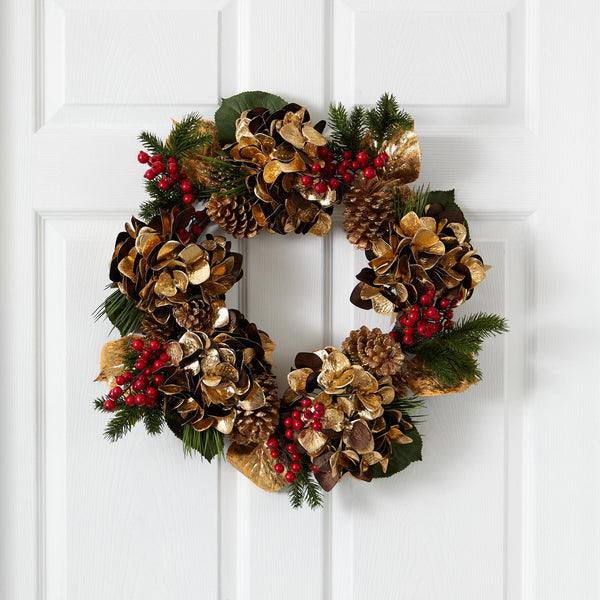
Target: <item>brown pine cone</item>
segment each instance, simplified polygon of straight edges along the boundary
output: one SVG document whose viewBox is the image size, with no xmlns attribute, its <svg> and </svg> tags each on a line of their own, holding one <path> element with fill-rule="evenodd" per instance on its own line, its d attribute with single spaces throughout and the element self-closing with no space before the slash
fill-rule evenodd
<svg viewBox="0 0 600 600">
<path fill-rule="evenodd" d="M 365 325 L 358 330 L 351 331 L 348 338 L 342 343 L 342 348 L 353 363 L 363 366 L 367 370 L 379 376 L 393 375 L 401 370 L 404 358 L 401 348 L 389 334 L 383 334 L 379 328 L 369 330 Z"/>
<path fill-rule="evenodd" d="M 174 318 L 178 325 L 190 331 L 207 331 L 212 330 L 214 311 L 212 305 L 200 299 L 195 299 L 183 304 L 174 306 L 172 312 Z"/>
<path fill-rule="evenodd" d="M 248 445 L 266 441 L 272 435 L 279 421 L 279 412 L 280 400 L 278 394 L 277 382 L 271 373 L 262 373 L 254 377 L 255 381 L 262 387 L 267 403 L 262 407 L 253 411 L 238 410 L 233 429 L 229 437 L 231 442 L 241 445 Z"/>
<path fill-rule="evenodd" d="M 383 237 L 388 233 L 390 223 L 394 221 L 394 203 L 393 192 L 388 182 L 373 179 L 369 180 L 361 180 L 361 185 L 352 187 L 344 196 L 345 208 L 343 215 L 345 219 L 344 226 L 349 241 L 356 249 L 370 250 L 373 240 Z M 403 186 L 395 191 L 402 194 L 412 193 L 408 187 Z"/>
<path fill-rule="evenodd" d="M 140 327 L 140 333 L 150 339 L 155 339 L 162 343 L 168 341 L 173 330 L 170 320 L 165 325 L 156 321 L 150 316 L 145 316 L 142 321 Z"/>
<path fill-rule="evenodd" d="M 228 197 L 224 195 L 213 194 L 206 205 L 206 210 L 207 216 L 223 230 L 232 235 L 237 239 L 254 237 L 258 232 L 261 229 L 252 211 L 251 203 L 244 197 Z"/>
</svg>

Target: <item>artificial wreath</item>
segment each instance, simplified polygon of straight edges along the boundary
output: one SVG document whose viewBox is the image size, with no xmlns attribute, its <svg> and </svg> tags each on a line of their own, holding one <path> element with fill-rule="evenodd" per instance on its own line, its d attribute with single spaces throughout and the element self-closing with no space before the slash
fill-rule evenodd
<svg viewBox="0 0 600 600">
<path fill-rule="evenodd" d="M 262 488 L 272 493 L 288 485 L 292 504 L 316 506 L 346 473 L 363 481 L 393 475 L 421 458 L 422 442 L 414 419 L 426 396 L 462 391 L 482 378 L 476 358 L 485 337 L 507 331 L 504 319 L 492 314 L 476 314 L 454 321 L 454 310 L 470 297 L 489 269 L 471 245 L 468 225 L 451 192 L 408 187 L 419 175 L 421 154 L 412 118 L 399 107 L 394 97 L 385 93 L 373 108 L 329 106 L 329 138 L 324 137 L 325 121 L 313 124 L 306 108 L 263 92 L 246 92 L 223 100 L 213 123 L 192 113 L 176 123 L 165 142 L 149 132 L 141 133 L 138 161 L 144 165 L 148 200 L 117 237 L 109 273 L 111 293 L 96 313 L 109 318 L 122 337 L 103 346 L 99 379 L 107 381 L 110 391 L 94 402 L 97 409 L 112 414 L 104 435 L 114 442 L 142 420 L 149 434 L 159 434 L 165 425 L 182 441 L 185 452 L 197 451 L 208 460 L 224 454 L 228 436 L 227 461 Z M 288 376 L 289 387 L 281 396 L 270 364 L 274 341 L 236 309 L 226 307 L 225 295 L 242 276 L 242 258 L 223 234 L 205 232 L 211 222 L 235 238 L 250 238 L 264 231 L 272 234 L 307 233 L 323 237 L 331 231 L 334 206 L 343 203 L 346 238 L 368 258 L 349 300 L 358 307 L 392 317 L 391 332 L 363 327 L 350 333 L 340 346 L 299 353 Z"/>
</svg>

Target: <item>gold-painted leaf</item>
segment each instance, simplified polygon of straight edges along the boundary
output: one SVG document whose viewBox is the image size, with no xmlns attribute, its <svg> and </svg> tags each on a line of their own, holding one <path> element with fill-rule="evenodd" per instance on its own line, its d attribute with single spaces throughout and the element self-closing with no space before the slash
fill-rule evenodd
<svg viewBox="0 0 600 600">
<path fill-rule="evenodd" d="M 286 484 L 283 474 L 276 474 L 273 468 L 274 462 L 270 455 L 269 451 L 262 442 L 254 446 L 241 446 L 237 444 L 231 444 L 227 452 L 226 458 L 229 463 L 256 485 L 267 492 L 275 492 L 283 488 Z"/>
<path fill-rule="evenodd" d="M 255 381 L 253 384 L 251 389 L 247 396 L 241 401 L 238 403 L 239 407 L 243 410 L 252 411 L 258 409 L 266 404 L 266 399 L 262 387 Z"/>
<path fill-rule="evenodd" d="M 322 450 L 326 443 L 328 438 L 320 432 L 315 431 L 310 428 L 308 428 L 301 431 L 298 436 L 298 443 L 306 450 L 309 455 L 314 456 L 319 454 Z"/>
<path fill-rule="evenodd" d="M 123 362 L 126 354 L 130 349 L 131 342 L 135 339 L 139 339 L 139 336 L 126 336 L 113 341 L 107 342 L 103 347 L 101 351 L 100 362 L 100 372 L 95 381 L 104 381 L 111 385 L 114 378 L 124 372 L 125 368 Z"/>
</svg>

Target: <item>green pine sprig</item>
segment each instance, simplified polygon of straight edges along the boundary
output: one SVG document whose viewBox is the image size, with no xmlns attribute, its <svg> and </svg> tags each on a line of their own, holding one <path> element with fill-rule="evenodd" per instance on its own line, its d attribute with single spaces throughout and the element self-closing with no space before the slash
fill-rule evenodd
<svg viewBox="0 0 600 600">
<path fill-rule="evenodd" d="M 412 211 L 416 213 L 420 217 L 424 216 L 425 212 L 425 208 L 430 202 L 430 196 L 431 192 L 429 187 L 420 186 L 411 194 L 404 188 L 396 188 L 393 192 L 393 198 L 396 221 L 399 222 L 407 214 Z"/>
<path fill-rule="evenodd" d="M 290 502 L 293 508 L 298 509 L 302 507 L 305 503 L 313 510 L 323 506 L 323 494 L 322 489 L 315 480 L 311 467 L 311 462 L 308 456 L 304 455 L 301 460 L 302 470 L 296 474 L 296 479 L 290 485 L 288 489 L 288 494 Z"/>
<path fill-rule="evenodd" d="M 128 406 L 124 403 L 118 403 L 114 411 L 108 412 L 102 406 L 102 410 L 113 416 L 107 424 L 103 435 L 111 442 L 115 442 L 125 436 L 138 422 L 142 418 L 144 407 L 134 406 Z"/>
<path fill-rule="evenodd" d="M 139 310 L 136 306 L 135 302 L 129 298 L 119 290 L 114 290 L 106 299 L 93 313 L 95 320 L 102 318 L 108 318 L 112 324 L 119 332 L 121 336 L 125 336 L 138 330 L 144 316 L 144 312 Z"/>
<path fill-rule="evenodd" d="M 397 130 L 409 130 L 413 128 L 414 121 L 411 116 L 400 108 L 394 96 L 386 92 L 380 98 L 373 109 L 367 111 L 366 116 L 369 130 L 378 147 Z"/>
<path fill-rule="evenodd" d="M 201 116 L 197 113 L 190 113 L 182 118 L 180 122 L 175 123 L 165 145 L 166 158 L 171 156 L 180 159 L 187 156 L 195 154 L 209 146 L 213 141 L 213 136 L 201 127 L 200 128 Z"/>
<path fill-rule="evenodd" d="M 347 110 L 341 103 L 336 105 L 332 104 L 329 106 L 328 119 L 328 123 L 331 130 L 331 138 L 329 146 L 334 154 L 339 155 L 344 151 L 348 150 L 355 154 L 361 151 L 361 145 L 367 130 L 366 110 L 360 106 L 355 106 L 349 114 Z"/>
<path fill-rule="evenodd" d="M 478 313 L 464 318 L 457 322 L 454 328 L 445 330 L 434 337 L 420 341 L 411 350 L 442 384 L 449 386 L 454 386 L 465 380 L 471 382 L 479 380 L 482 375 L 476 357 L 480 351 L 485 339 L 508 331 L 507 321 L 498 315 L 482 313 Z"/>
<path fill-rule="evenodd" d="M 424 405 L 423 399 L 415 395 L 400 397 L 395 398 L 390 404 L 388 408 L 401 411 L 405 417 L 409 416 L 412 422 L 417 423 L 422 416 L 414 413 L 423 409 Z"/>
<path fill-rule="evenodd" d="M 210 463 L 215 456 L 222 457 L 224 449 L 224 435 L 212 427 L 203 431 L 196 431 L 191 425 L 187 424 L 183 427 L 182 436 L 184 454 L 188 455 L 192 455 L 193 451 L 197 451 Z"/>
</svg>

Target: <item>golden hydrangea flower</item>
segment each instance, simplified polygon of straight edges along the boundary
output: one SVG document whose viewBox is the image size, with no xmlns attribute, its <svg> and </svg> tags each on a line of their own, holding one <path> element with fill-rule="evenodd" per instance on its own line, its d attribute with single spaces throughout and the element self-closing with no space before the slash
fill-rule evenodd
<svg viewBox="0 0 600 600">
<path fill-rule="evenodd" d="M 231 244 L 224 237 L 208 235 L 206 240 L 196 243 L 185 243 L 178 236 L 176 232 L 187 224 L 194 212 L 193 207 L 182 211 L 164 211 L 146 224 L 133 217 L 132 226 L 126 223 L 126 231 L 119 234 L 111 263 L 110 277 L 113 282 L 118 283 L 120 291 L 136 302 L 137 307 L 151 314 L 157 322 L 164 323 L 169 320 L 173 305 L 179 305 L 194 299 L 200 302 L 210 303 L 222 297 L 242 276 L 242 255 L 231 251 Z"/>
<path fill-rule="evenodd" d="M 354 289 L 351 296 L 351 302 L 361 308 L 372 309 L 381 314 L 388 315 L 399 312 L 416 303 L 421 295 L 430 289 L 435 289 L 437 297 L 444 297 L 459 303 L 470 297 L 475 286 L 483 280 L 488 267 L 473 249 L 467 238 L 467 230 L 463 224 L 442 219 L 438 221 L 432 217 L 420 217 L 414 212 L 409 212 L 392 228 L 387 238 L 374 241 L 370 250 L 366 252 L 370 267 L 362 270 L 357 276 L 360 282 Z"/>
<path fill-rule="evenodd" d="M 412 439 L 404 433 L 413 427 L 392 404 L 397 394 L 389 376 L 379 378 L 364 370 L 362 366 L 352 364 L 346 355 L 331 346 L 311 353 L 301 353 L 296 358 L 296 368 L 288 376 L 289 389 L 283 397 L 293 408 L 303 398 L 308 397 L 324 405 L 324 414 L 321 420 L 322 430 L 315 431 L 307 420 L 298 435 L 297 441 L 310 456 L 319 471 L 315 476 L 323 488 L 329 491 L 346 472 L 358 479 L 370 481 L 373 475 L 373 465 L 380 464 L 385 472 L 392 450 L 392 443 L 411 443 Z"/>
</svg>

